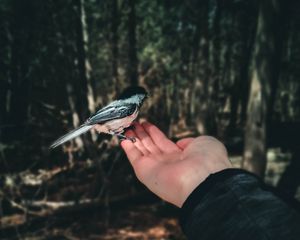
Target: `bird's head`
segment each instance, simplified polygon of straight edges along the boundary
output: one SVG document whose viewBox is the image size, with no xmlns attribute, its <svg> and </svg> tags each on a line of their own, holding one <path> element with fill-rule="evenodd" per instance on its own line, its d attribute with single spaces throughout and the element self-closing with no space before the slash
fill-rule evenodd
<svg viewBox="0 0 300 240">
<path fill-rule="evenodd" d="M 132 86 L 134 87 L 129 87 L 124 90 L 121 94 L 118 99 L 120 100 L 124 100 L 130 103 L 134 103 L 139 105 L 140 106 L 141 106 L 144 100 L 148 97 L 148 93 L 147 92 L 143 87 L 137 86 Z"/>
</svg>

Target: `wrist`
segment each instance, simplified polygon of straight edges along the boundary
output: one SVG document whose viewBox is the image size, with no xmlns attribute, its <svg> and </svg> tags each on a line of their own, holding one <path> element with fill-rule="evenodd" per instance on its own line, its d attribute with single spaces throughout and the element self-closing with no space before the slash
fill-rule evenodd
<svg viewBox="0 0 300 240">
<path fill-rule="evenodd" d="M 181 185 L 180 190 L 181 188 L 181 194 L 179 195 L 178 204 L 174 204 L 180 208 L 182 208 L 182 207 L 188 198 L 199 185 L 200 185 L 207 180 L 206 179 L 213 175 L 226 170 L 228 169 L 232 169 L 232 165 L 230 164 L 223 164 L 225 165 L 220 165 L 217 167 L 215 167 L 209 171 L 203 169 L 204 171 L 199 174 L 190 174 L 187 176 L 182 177 L 181 181 Z"/>
<path fill-rule="evenodd" d="M 230 169 L 226 169 L 211 175 L 202 183 L 194 189 L 194 190 L 188 197 L 184 203 L 180 211 L 180 224 L 185 232 L 186 228 L 190 225 L 189 219 L 193 216 L 194 212 L 199 210 L 199 208 L 205 209 L 208 203 L 210 204 L 218 199 L 223 195 L 228 193 L 230 189 L 230 186 L 235 186 L 235 183 L 240 181 L 240 179 L 246 178 L 255 179 L 259 179 L 255 175 L 246 171 L 241 169 L 232 168 Z"/>
</svg>

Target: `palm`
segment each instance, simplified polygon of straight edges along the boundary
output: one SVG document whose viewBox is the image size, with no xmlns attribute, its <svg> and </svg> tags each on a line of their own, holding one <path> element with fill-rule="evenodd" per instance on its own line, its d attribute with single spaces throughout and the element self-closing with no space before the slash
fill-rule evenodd
<svg viewBox="0 0 300 240">
<path fill-rule="evenodd" d="M 148 122 L 143 124 L 135 124 L 135 131 L 129 130 L 126 135 L 138 139 L 135 143 L 128 141 L 123 141 L 122 145 L 132 165 L 139 180 L 147 186 L 152 191 L 163 199 L 176 205 L 180 206 L 195 187 L 207 177 L 210 173 L 200 157 L 207 155 L 204 151 L 213 144 L 211 143 L 217 141 L 212 138 L 206 137 L 206 139 L 201 138 L 188 138 L 180 140 L 176 144 L 170 140 L 156 127 Z"/>
<path fill-rule="evenodd" d="M 192 169 L 193 166 L 187 162 L 181 160 L 183 153 L 183 151 L 179 153 L 177 152 L 171 153 L 164 153 L 161 155 L 150 154 L 150 155 L 142 157 L 136 165 L 135 170 L 137 175 L 141 182 L 142 182 L 152 191 L 163 199 L 176 205 L 177 200 L 179 192 L 178 191 L 178 187 L 174 186 L 180 186 L 181 180 L 189 176 L 184 176 L 188 171 L 181 171 L 184 169 L 188 168 Z"/>
</svg>

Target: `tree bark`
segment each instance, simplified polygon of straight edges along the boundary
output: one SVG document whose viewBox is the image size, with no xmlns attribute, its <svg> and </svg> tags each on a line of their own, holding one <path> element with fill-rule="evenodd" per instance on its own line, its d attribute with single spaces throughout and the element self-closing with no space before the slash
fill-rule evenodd
<svg viewBox="0 0 300 240">
<path fill-rule="evenodd" d="M 91 66 L 87 57 L 88 45 L 88 37 L 86 21 L 84 5 L 84 0 L 75 0 L 76 12 L 77 16 L 76 17 L 77 23 L 76 21 L 77 39 L 77 49 L 78 67 L 80 79 L 79 79 L 78 83 L 75 84 L 76 88 L 75 90 L 78 95 L 76 99 L 76 107 L 78 111 L 80 119 L 82 123 L 90 114 L 90 113 L 95 111 L 95 106 L 93 90 L 91 80 Z"/>
<path fill-rule="evenodd" d="M 247 108 L 249 96 L 249 67 L 251 63 L 251 59 L 255 40 L 255 36 L 257 24 L 258 23 L 251 25 L 251 21 L 249 19 L 245 19 L 242 23 L 241 27 L 244 29 L 241 29 L 243 43 L 242 48 L 242 58 L 240 66 L 241 66 L 240 71 L 240 90 L 241 112 L 241 122 L 243 125 L 246 121 L 247 112 Z M 250 17 L 249 15 L 248 18 Z M 248 26 L 247 28 L 245 27 Z"/>
<path fill-rule="evenodd" d="M 10 82 L 9 73 L 9 47 L 10 43 L 8 35 L 10 34 L 8 30 L 9 26 L 9 25 L 8 21 L 6 19 L 2 18 L 4 10 L 0 9 L 0 35 L 1 33 L 0 42 L 0 46 L 2 46 L 0 49 L 0 56 L 2 56 L 0 59 L 0 141 L 4 141 L 5 137 L 4 131 L 8 128 L 7 123 L 7 101 L 9 97 L 8 92 L 9 94 L 9 80 Z"/>
<path fill-rule="evenodd" d="M 197 128 L 199 133 L 212 135 L 216 134 L 216 127 L 215 104 L 212 98 L 213 94 L 213 83 L 211 80 L 211 69 L 209 65 L 210 55 L 211 53 L 209 47 L 209 31 L 208 27 L 209 23 L 209 1 L 205 1 L 201 7 L 202 12 L 201 16 L 202 16 L 200 28 L 203 28 L 200 35 L 199 56 L 199 65 L 198 74 L 196 75 L 194 87 L 195 95 L 199 98 L 194 100 L 198 102 L 195 104 L 197 113 L 196 117 L 197 121 Z"/>
<path fill-rule="evenodd" d="M 136 16 L 135 7 L 136 1 L 134 0 L 128 0 L 129 5 L 128 26 L 128 45 L 129 43 L 128 50 L 129 57 L 128 70 L 128 77 L 132 86 L 134 86 L 138 85 L 138 73 L 137 69 L 138 65 L 137 55 L 136 42 Z"/>
<path fill-rule="evenodd" d="M 14 128 L 18 128 L 18 133 L 16 136 L 15 131 L 9 130 L 7 136 L 7 140 L 21 139 L 25 132 L 24 124 L 27 122 L 28 116 L 29 97 L 29 93 L 31 86 L 29 75 L 30 68 L 29 67 L 30 53 L 29 47 L 31 43 L 32 29 L 26 29 L 32 19 L 28 14 L 27 10 L 30 9 L 31 5 L 27 5 L 21 4 L 17 1 L 13 1 L 12 5 L 13 7 L 13 12 L 12 21 L 10 25 L 12 37 L 11 45 L 10 76 L 11 81 L 10 84 L 10 96 L 8 104 L 8 121 L 12 126 Z"/>
<path fill-rule="evenodd" d="M 239 86 L 240 80 L 239 82 L 237 71 L 237 67 L 236 69 L 238 55 L 237 50 L 235 46 L 235 42 L 238 37 L 236 33 L 229 33 L 226 40 L 227 42 L 227 51 L 225 55 L 224 81 L 229 85 L 230 93 L 230 106 L 229 123 L 228 130 L 229 134 L 236 128 L 237 118 L 239 96 Z M 234 7 L 230 7 L 228 10 L 229 12 L 228 19 L 228 25 L 235 29 L 237 28 L 238 17 Z"/>
<path fill-rule="evenodd" d="M 267 149 L 266 144 L 266 127 L 270 104 L 271 88 L 273 74 L 272 73 L 274 62 L 279 60 L 275 58 L 276 54 L 275 47 L 277 23 L 279 15 L 279 0 L 275 0 L 271 1 L 267 0 L 262 0 L 260 2 L 256 35 L 253 59 L 253 67 L 251 73 L 251 81 L 249 99 L 247 110 L 247 117 L 245 133 L 245 142 L 242 167 L 260 176 L 264 176 L 266 165 L 266 153 Z"/>
<path fill-rule="evenodd" d="M 120 92 L 120 81 L 118 73 L 118 67 L 119 51 L 118 47 L 119 39 L 118 32 L 119 20 L 118 1 L 119 0 L 112 0 L 112 4 L 111 9 L 112 10 L 111 15 L 111 41 L 112 61 L 112 74 L 113 82 L 115 86 L 116 95 L 118 96 Z"/>
<path fill-rule="evenodd" d="M 191 90 L 190 99 L 190 104 L 189 108 L 191 123 L 196 125 L 198 132 L 202 134 L 206 132 L 206 122 L 208 95 L 207 89 L 208 66 L 207 68 L 209 48 L 208 39 L 208 0 L 203 3 L 198 2 L 198 5 L 201 10 L 198 15 L 196 25 L 193 41 L 192 66 L 192 71 L 193 79 L 190 86 Z"/>
</svg>

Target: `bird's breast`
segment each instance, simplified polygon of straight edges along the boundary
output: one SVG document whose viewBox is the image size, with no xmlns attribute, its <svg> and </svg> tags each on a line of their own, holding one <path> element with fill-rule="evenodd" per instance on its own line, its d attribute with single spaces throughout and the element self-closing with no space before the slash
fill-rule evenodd
<svg viewBox="0 0 300 240">
<path fill-rule="evenodd" d="M 134 113 L 124 118 L 112 120 L 100 125 L 100 124 L 95 125 L 95 129 L 99 132 L 108 133 L 108 134 L 117 133 L 121 133 L 125 130 L 123 129 L 126 128 L 130 126 L 133 121 L 137 118 L 138 114 L 138 109 L 136 109 Z"/>
</svg>

